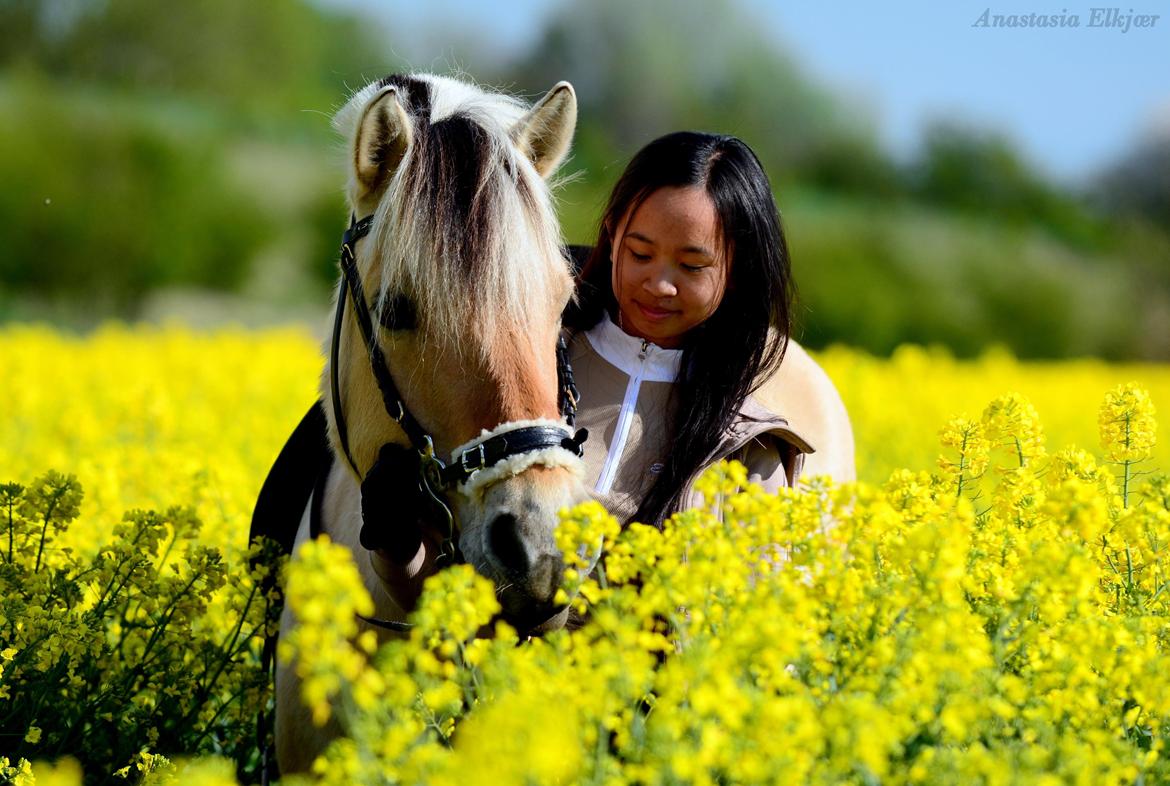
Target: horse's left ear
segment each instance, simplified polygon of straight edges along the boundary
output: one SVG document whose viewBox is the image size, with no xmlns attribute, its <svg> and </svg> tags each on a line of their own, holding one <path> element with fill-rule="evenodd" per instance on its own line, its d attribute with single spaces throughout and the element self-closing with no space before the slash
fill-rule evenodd
<svg viewBox="0 0 1170 786">
<path fill-rule="evenodd" d="M 356 178 L 367 194 L 375 191 L 384 184 L 395 171 L 405 155 L 413 137 L 411 121 L 402 106 L 397 89 L 393 86 L 382 89 L 367 105 L 358 126 L 353 153 Z"/>
<path fill-rule="evenodd" d="M 577 102 L 575 93 L 570 83 L 563 81 L 553 87 L 511 130 L 511 137 L 520 150 L 530 159 L 541 176 L 548 177 L 562 162 L 570 147 L 577 119 Z"/>
</svg>

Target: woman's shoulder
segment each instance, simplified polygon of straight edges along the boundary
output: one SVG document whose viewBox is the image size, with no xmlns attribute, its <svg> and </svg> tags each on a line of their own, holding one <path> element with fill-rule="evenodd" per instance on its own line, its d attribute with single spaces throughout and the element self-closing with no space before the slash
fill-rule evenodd
<svg viewBox="0 0 1170 786">
<path fill-rule="evenodd" d="M 788 428 L 816 448 L 815 455 L 809 456 L 805 471 L 807 475 L 828 474 L 838 482 L 855 479 L 853 432 L 847 411 L 835 384 L 824 370 L 796 340 L 789 339 L 782 364 L 772 375 L 763 381 L 748 399 L 762 411 L 784 419 Z"/>
<path fill-rule="evenodd" d="M 782 411 L 765 406 L 753 396 L 749 396 L 740 408 L 737 419 L 730 425 L 729 443 L 734 444 L 752 441 L 763 444 L 772 441 L 784 442 L 807 454 L 816 452 L 815 443 L 808 432 L 798 424 L 794 424 Z"/>
</svg>

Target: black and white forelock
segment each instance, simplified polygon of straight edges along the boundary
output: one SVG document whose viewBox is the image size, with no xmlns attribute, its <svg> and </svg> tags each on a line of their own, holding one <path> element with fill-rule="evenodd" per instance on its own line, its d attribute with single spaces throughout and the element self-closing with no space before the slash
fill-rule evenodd
<svg viewBox="0 0 1170 786">
<path fill-rule="evenodd" d="M 472 343 L 487 348 L 496 339 L 527 344 L 534 336 L 530 324 L 566 302 L 572 288 L 549 188 L 535 161 L 517 145 L 515 132 L 533 110 L 519 99 L 443 76 L 417 74 L 389 76 L 360 89 L 334 117 L 334 127 L 349 140 L 352 149 L 361 144 L 367 108 L 390 88 L 409 125 L 409 147 L 373 193 L 375 217 L 364 264 L 381 264 L 379 308 L 405 295 L 413 301 L 425 338 L 455 337 L 472 328 L 485 340 Z M 351 173 L 350 194 L 355 212 L 362 197 L 369 201 L 370 184 L 361 182 Z M 567 150 L 568 138 L 555 141 Z"/>
</svg>

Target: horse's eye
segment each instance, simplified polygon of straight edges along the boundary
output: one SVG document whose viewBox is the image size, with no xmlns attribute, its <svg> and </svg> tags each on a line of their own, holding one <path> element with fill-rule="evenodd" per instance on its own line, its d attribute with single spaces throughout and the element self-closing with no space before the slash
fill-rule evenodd
<svg viewBox="0 0 1170 786">
<path fill-rule="evenodd" d="M 391 331 L 399 331 L 412 330 L 417 327 L 417 316 L 413 302 L 405 295 L 399 294 L 387 299 L 379 315 L 379 322 L 384 329 Z"/>
</svg>

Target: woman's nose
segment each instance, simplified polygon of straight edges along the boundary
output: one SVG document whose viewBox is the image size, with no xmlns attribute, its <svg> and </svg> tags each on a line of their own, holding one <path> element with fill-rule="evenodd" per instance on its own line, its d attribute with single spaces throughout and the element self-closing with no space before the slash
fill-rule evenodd
<svg viewBox="0 0 1170 786">
<path fill-rule="evenodd" d="M 643 283 L 648 292 L 657 297 L 672 297 L 677 294 L 677 290 L 670 276 L 664 272 L 655 272 Z"/>
</svg>

